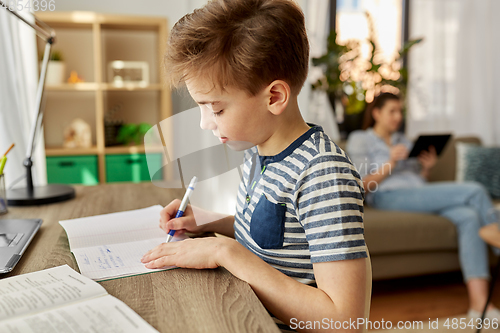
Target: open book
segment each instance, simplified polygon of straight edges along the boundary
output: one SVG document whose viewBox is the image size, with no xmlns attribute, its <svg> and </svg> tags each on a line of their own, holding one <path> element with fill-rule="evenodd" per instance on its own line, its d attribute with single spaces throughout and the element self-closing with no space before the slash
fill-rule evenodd
<svg viewBox="0 0 500 333">
<path fill-rule="evenodd" d="M 158 332 L 123 302 L 108 294 L 102 286 L 76 272 L 68 266 L 64 265 L 40 271 L 7 278 L 0 280 L 0 332 L 6 333 L 71 332 L 89 333 L 94 332 L 125 333 L 139 333 Z"/>
<path fill-rule="evenodd" d="M 71 251 L 75 257 L 81 273 L 96 281 L 154 272 L 160 270 L 175 268 L 174 266 L 155 270 L 146 268 L 140 260 L 144 254 L 166 240 L 166 232 L 159 228 L 160 213 L 162 206 L 157 205 L 147 208 L 103 215 L 60 221 L 60 225 L 64 228 L 67 234 Z M 188 237 L 183 235 L 174 237 L 171 241 L 178 241 Z"/>
</svg>

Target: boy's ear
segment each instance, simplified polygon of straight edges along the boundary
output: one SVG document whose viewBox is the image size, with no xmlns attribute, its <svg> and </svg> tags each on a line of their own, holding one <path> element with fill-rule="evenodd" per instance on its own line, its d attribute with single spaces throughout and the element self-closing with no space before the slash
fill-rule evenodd
<svg viewBox="0 0 500 333">
<path fill-rule="evenodd" d="M 269 111 L 275 115 L 279 115 L 284 111 L 288 104 L 291 97 L 291 91 L 289 85 L 285 81 L 279 80 L 275 80 L 268 86 L 266 90 L 267 94 L 268 102 L 267 106 Z"/>
</svg>

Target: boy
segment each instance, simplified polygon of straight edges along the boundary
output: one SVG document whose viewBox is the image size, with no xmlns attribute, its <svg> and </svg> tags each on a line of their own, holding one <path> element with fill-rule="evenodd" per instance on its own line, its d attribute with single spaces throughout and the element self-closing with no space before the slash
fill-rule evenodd
<svg viewBox="0 0 500 333">
<path fill-rule="evenodd" d="M 179 200 L 174 201 L 162 210 L 160 226 L 167 232 L 171 229 L 198 232 L 211 231 L 237 238 L 199 238 L 160 245 L 146 254 L 142 260 L 149 269 L 173 265 L 181 267 L 202 269 L 223 266 L 237 277 L 249 283 L 266 308 L 279 319 L 293 328 L 304 329 L 298 322 L 319 321 L 323 323 L 322 331 L 333 328 L 333 321 L 341 322 L 363 318 L 365 299 L 366 249 L 363 234 L 363 186 L 358 173 L 344 152 L 327 137 L 320 126 L 310 126 L 302 119 L 296 99 L 307 77 L 309 49 L 303 14 L 298 6 L 290 0 L 215 0 L 180 19 L 173 28 L 169 41 L 165 61 L 170 81 L 174 86 L 185 84 L 190 94 L 201 107 L 201 128 L 211 130 L 224 143 L 235 149 L 246 149 L 243 176 L 239 189 L 236 215 L 227 217 L 209 215 L 213 222 L 197 226 L 192 207 L 188 205 L 184 217 L 173 219 L 180 204 Z M 348 328 L 344 331 L 358 331 Z"/>
</svg>

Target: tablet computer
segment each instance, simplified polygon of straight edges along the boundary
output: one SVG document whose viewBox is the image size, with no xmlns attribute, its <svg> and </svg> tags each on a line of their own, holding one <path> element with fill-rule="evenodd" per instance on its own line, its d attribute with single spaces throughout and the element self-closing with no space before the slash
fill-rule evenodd
<svg viewBox="0 0 500 333">
<path fill-rule="evenodd" d="M 417 157 L 420 153 L 420 152 L 424 150 L 428 150 L 431 145 L 435 147 L 437 155 L 439 156 L 446 145 L 452 134 L 445 134 L 443 135 L 421 135 L 414 144 L 412 149 L 408 157 Z"/>
<path fill-rule="evenodd" d="M 42 219 L 0 219 L 0 273 L 7 273 L 12 271 L 24 252 L 39 229 L 42 223 Z"/>
</svg>

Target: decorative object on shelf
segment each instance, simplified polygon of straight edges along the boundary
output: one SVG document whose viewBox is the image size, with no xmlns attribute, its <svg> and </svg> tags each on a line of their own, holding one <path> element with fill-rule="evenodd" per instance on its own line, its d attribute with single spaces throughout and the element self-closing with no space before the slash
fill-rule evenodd
<svg viewBox="0 0 500 333">
<path fill-rule="evenodd" d="M 121 110 L 122 104 L 117 104 L 110 110 L 106 113 L 104 117 L 105 137 L 105 146 L 111 146 L 120 145 L 121 143 L 117 141 L 118 134 L 121 127 L 123 126 L 124 122 L 123 120 L 118 118 L 117 113 Z"/>
<path fill-rule="evenodd" d="M 138 145 L 144 141 L 144 136 L 152 126 L 147 123 L 142 123 L 138 124 L 127 124 L 123 125 L 120 129 L 117 137 L 117 141 L 122 144 L 127 145 L 133 142 Z"/>
<path fill-rule="evenodd" d="M 108 81 L 114 85 L 118 87 L 129 86 L 135 86 L 144 87 L 149 85 L 149 66 L 147 62 L 139 61 L 126 61 L 117 60 L 109 62 L 108 67 Z"/>
<path fill-rule="evenodd" d="M 84 80 L 78 76 L 78 75 L 77 71 L 73 70 L 72 70 L 70 74 L 70 76 L 67 81 L 67 82 L 71 84 L 80 83 L 84 82 Z"/>
<path fill-rule="evenodd" d="M 46 85 L 50 86 L 59 85 L 63 84 L 65 80 L 66 63 L 64 63 L 62 54 L 60 51 L 54 50 L 51 54 L 48 66 L 46 80 Z"/>
<path fill-rule="evenodd" d="M 65 128 L 64 133 L 64 148 L 89 148 L 92 146 L 91 135 L 91 126 L 83 120 L 79 118 L 73 120 L 69 126 Z"/>
<path fill-rule="evenodd" d="M 403 101 L 405 100 L 406 89 L 408 78 L 407 68 L 403 66 L 402 59 L 415 44 L 419 43 L 424 39 L 414 39 L 405 43 L 392 62 L 383 62 L 377 58 L 380 54 L 377 37 L 372 18 L 367 12 L 366 14 L 369 30 L 369 36 L 367 40 L 371 47 L 369 58 L 365 59 L 361 57 L 361 46 L 359 42 L 350 40 L 344 45 L 337 44 L 337 33 L 332 30 L 328 38 L 327 51 L 322 57 L 312 59 L 313 65 L 322 67 L 324 76 L 311 86 L 313 90 L 318 89 L 324 90 L 329 94 L 329 98 L 334 110 L 338 112 L 340 100 L 344 114 L 344 122 L 340 124 L 340 130 L 345 135 L 354 130 L 361 128 L 363 114 L 367 103 L 371 102 L 375 96 L 384 91 L 399 93 Z"/>
</svg>

